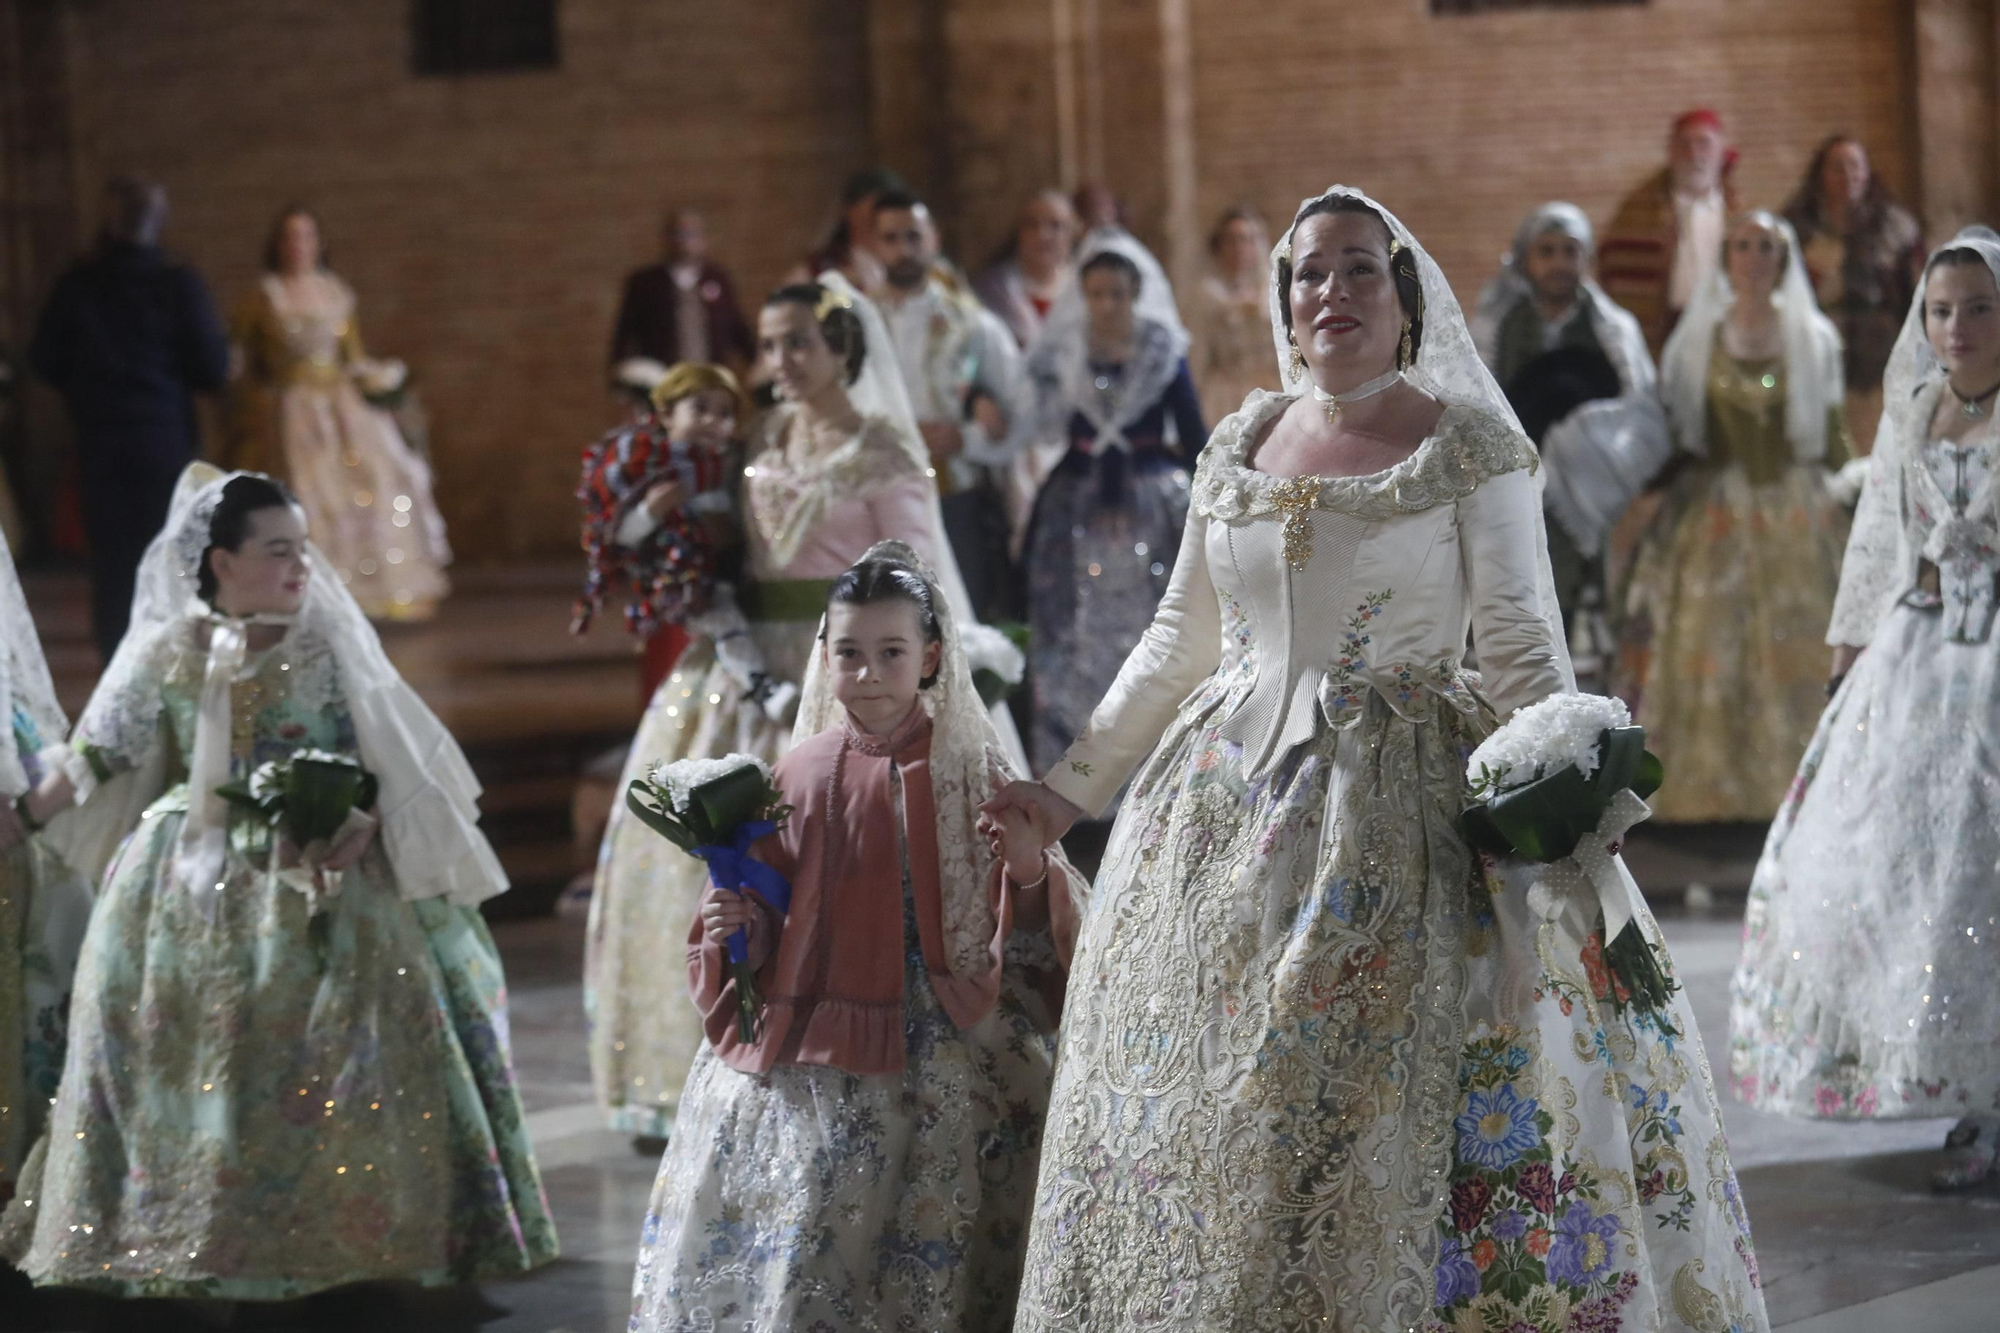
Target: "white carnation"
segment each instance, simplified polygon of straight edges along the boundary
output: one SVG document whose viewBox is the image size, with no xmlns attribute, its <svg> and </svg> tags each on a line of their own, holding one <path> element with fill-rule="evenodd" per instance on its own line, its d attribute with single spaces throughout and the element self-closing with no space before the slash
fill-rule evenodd
<svg viewBox="0 0 2000 1333">
<path fill-rule="evenodd" d="M 1018 685 L 1024 677 L 1025 659 L 1019 647 L 1003 632 L 990 626 L 977 623 L 967 623 L 960 630 L 961 642 L 969 673 L 976 676 L 980 671 L 990 671 L 1007 686 Z"/>
<path fill-rule="evenodd" d="M 1563 692 L 1521 710 L 1474 751 L 1468 763 L 1468 780 L 1475 786 L 1483 785 L 1495 793 L 1514 788 L 1574 765 L 1586 778 L 1596 770 L 1601 759 L 1599 740 L 1605 730 L 1631 726 L 1630 712 L 1621 700 L 1608 696 Z"/>
<path fill-rule="evenodd" d="M 675 813 L 683 815 L 688 813 L 691 793 L 696 789 L 745 767 L 754 767 L 767 784 L 774 784 L 773 772 L 763 759 L 751 754 L 735 753 L 715 758 L 691 758 L 664 765 L 655 765 L 650 772 L 652 780 L 664 788 Z"/>
</svg>

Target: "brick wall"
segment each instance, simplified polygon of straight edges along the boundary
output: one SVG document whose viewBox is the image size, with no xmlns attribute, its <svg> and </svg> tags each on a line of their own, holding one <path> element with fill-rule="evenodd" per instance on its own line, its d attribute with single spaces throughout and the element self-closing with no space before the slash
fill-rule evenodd
<svg viewBox="0 0 2000 1333">
<path fill-rule="evenodd" d="M 1625 191 L 1662 164 L 1670 119 L 1691 105 L 1712 105 L 1725 115 L 1743 150 L 1736 177 L 1746 205 L 1780 207 L 1794 187 L 1814 146 L 1829 132 L 1845 128 L 1863 137 L 1885 182 L 1908 199 L 1914 183 L 1907 7 L 1894 0 L 1656 0 L 1644 7 L 1524 11 L 1473 17 L 1431 17 L 1427 0 L 1332 3 L 1327 0 L 1193 0 L 1197 169 L 1203 218 L 1238 200 L 1252 200 L 1282 226 L 1301 199 L 1336 181 L 1362 186 L 1396 211 L 1435 254 L 1464 300 L 1477 292 L 1527 209 L 1549 198 L 1569 198 L 1602 226 Z"/>
<path fill-rule="evenodd" d="M 1132 86 L 1173 67 L 1161 51 L 1162 15 L 1185 16 L 1191 50 L 1196 229 L 1226 204 L 1249 199 L 1282 223 L 1300 198 L 1335 179 L 1363 185 L 1401 213 L 1470 297 L 1531 204 L 1568 196 L 1602 221 L 1623 192 L 1661 162 L 1667 121 L 1687 105 L 1710 103 L 1728 115 L 1745 153 L 1738 178 L 1749 203 L 1780 204 L 1818 139 L 1837 126 L 1860 133 L 1892 188 L 1913 196 L 1917 159 L 1911 17 L 1897 0 L 1661 0 L 1643 6 L 1434 19 L 1420 0 L 563 0 L 561 69 L 451 81 L 410 76 L 406 0 L 96 1 L 67 8 L 77 149 L 72 167 L 86 228 L 98 178 L 117 169 L 158 174 L 174 193 L 171 239 L 233 301 L 252 283 L 263 231 L 280 203 L 302 199 L 321 212 L 339 269 L 360 291 L 362 329 L 374 352 L 405 357 L 423 378 L 446 517 L 465 558 L 558 553 L 573 546 L 571 488 L 576 450 L 606 418 L 600 368 L 620 275 L 653 256 L 662 208 L 686 199 L 710 210 L 717 249 L 754 301 L 824 225 L 838 181 L 877 144 L 932 192 L 973 262 L 1001 235 L 1027 187 L 1062 176 L 1056 34 L 1076 43 L 1076 112 L 1102 145 L 1069 161 L 1073 175 L 1095 163 L 1139 205 L 1138 228 L 1168 253 L 1187 244 L 1169 217 L 1163 98 Z M 912 90 L 947 84 L 927 133 L 911 132 Z"/>
<path fill-rule="evenodd" d="M 560 5 L 561 69 L 449 80 L 411 76 L 405 0 L 216 0 L 163 6 L 156 0 L 98 0 L 80 7 L 90 169 L 155 173 L 172 192 L 169 244 L 200 265 L 223 300 L 237 300 L 253 281 L 263 236 L 276 209 L 298 199 L 320 212 L 335 266 L 359 290 L 361 330 L 373 353 L 405 357 L 420 376 L 432 420 L 440 498 L 462 556 L 474 559 L 574 549 L 574 467 L 579 448 L 607 419 L 602 367 L 621 276 L 657 255 L 660 218 L 668 202 L 693 202 L 710 210 L 714 247 L 754 302 L 804 250 L 827 218 L 839 180 L 864 159 L 868 139 L 863 47 L 851 0 L 722 5 L 711 0 L 570 0 Z"/>
</svg>

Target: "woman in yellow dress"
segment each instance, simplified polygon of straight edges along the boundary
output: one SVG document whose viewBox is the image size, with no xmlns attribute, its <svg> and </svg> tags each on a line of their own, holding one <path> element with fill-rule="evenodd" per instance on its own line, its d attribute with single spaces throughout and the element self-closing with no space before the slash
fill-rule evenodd
<svg viewBox="0 0 2000 1333">
<path fill-rule="evenodd" d="M 317 219 L 304 208 L 290 207 L 278 216 L 267 245 L 263 276 L 231 320 L 236 356 L 231 465 L 285 478 L 305 511 L 311 532 L 340 579 L 371 619 L 424 619 L 449 590 L 443 570 L 451 556 L 427 463 L 411 448 L 390 412 L 363 394 L 379 397 L 402 390 L 401 364 L 369 360 L 364 354 L 355 317 L 354 291 L 327 267 Z"/>
<path fill-rule="evenodd" d="M 1677 451 L 1666 502 L 1639 545 L 1626 591 L 1618 686 L 1673 778 L 1653 802 L 1654 818 L 1671 822 L 1767 821 L 1775 814 L 1824 706 L 1829 653 L 1821 641 L 1833 607 L 1846 523 L 1826 483 L 1849 457 L 1839 333 L 1818 309 L 1792 227 L 1766 211 L 1736 218 L 1725 236 L 1724 263 L 1680 321 L 1662 356 L 1661 390 Z"/>
</svg>

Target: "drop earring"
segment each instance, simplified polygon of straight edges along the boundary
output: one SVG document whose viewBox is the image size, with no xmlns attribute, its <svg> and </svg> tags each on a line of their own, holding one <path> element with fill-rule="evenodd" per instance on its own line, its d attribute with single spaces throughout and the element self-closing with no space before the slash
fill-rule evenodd
<svg viewBox="0 0 2000 1333">
<path fill-rule="evenodd" d="M 1414 356 L 1412 344 L 1412 325 L 1410 320 L 1406 319 L 1403 324 L 1402 333 L 1398 351 L 1397 369 L 1402 370 L 1407 369 L 1413 362 Z"/>
<path fill-rule="evenodd" d="M 1290 373 L 1293 380 L 1303 380 L 1307 375 L 1307 366 L 1298 343 L 1295 332 L 1288 335 L 1288 340 L 1290 344 Z"/>
</svg>

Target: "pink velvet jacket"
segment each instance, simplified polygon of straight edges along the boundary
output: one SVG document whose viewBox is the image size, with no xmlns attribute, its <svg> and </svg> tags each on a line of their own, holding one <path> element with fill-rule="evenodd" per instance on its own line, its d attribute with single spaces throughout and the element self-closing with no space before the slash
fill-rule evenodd
<svg viewBox="0 0 2000 1333">
<path fill-rule="evenodd" d="M 769 951 L 757 974 L 766 1005 L 759 1039 L 746 1045 L 738 1034 L 736 990 L 722 945 L 707 940 L 698 915 L 689 935 L 689 984 L 711 1045 L 723 1062 L 745 1073 L 763 1073 L 780 1064 L 821 1064 L 858 1074 L 900 1073 L 905 1066 L 903 867 L 891 770 L 900 770 L 904 824 L 919 935 L 930 985 L 947 1014 L 963 1030 L 989 1014 L 999 996 L 1003 947 L 1013 924 L 1017 891 L 995 857 L 988 884 L 997 929 L 977 971 L 954 974 L 945 965 L 936 817 L 929 765 L 931 722 L 920 708 L 893 736 L 874 738 L 844 723 L 798 745 L 776 764 L 776 784 L 794 811 L 780 829 L 754 846 L 753 854 L 785 876 L 793 887 L 789 915 L 765 910 L 752 930 L 751 957 Z M 1066 863 L 1052 850 L 1049 900 L 1063 958 L 1075 927 Z"/>
</svg>

